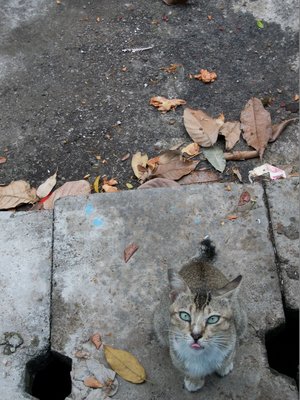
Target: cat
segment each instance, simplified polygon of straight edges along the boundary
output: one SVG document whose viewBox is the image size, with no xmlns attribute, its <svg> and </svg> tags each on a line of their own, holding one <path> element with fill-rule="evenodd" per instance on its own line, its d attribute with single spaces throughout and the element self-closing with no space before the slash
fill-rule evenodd
<svg viewBox="0 0 300 400">
<path fill-rule="evenodd" d="M 233 370 L 233 362 L 239 338 L 243 337 L 246 331 L 247 323 L 247 316 L 238 298 L 238 290 L 242 279 L 241 275 L 230 281 L 216 268 L 209 263 L 215 258 L 215 245 L 207 238 L 201 242 L 201 251 L 199 256 L 194 258 L 180 269 L 179 273 L 169 268 L 168 274 L 170 289 L 169 293 L 165 293 L 154 314 L 154 328 L 159 341 L 163 345 L 168 345 L 172 362 L 175 367 L 184 374 L 184 387 L 192 393 L 202 388 L 205 382 L 205 376 L 215 372 L 220 376 L 225 376 Z"/>
</svg>

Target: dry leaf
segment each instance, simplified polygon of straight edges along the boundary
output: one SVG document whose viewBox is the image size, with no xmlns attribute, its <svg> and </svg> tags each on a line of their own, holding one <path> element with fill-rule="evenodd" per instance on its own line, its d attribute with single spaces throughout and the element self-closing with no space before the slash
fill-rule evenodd
<svg viewBox="0 0 300 400">
<path fill-rule="evenodd" d="M 236 220 L 238 217 L 239 216 L 233 215 L 228 215 L 226 218 L 229 220 Z"/>
<path fill-rule="evenodd" d="M 103 383 L 102 385 L 94 376 L 89 376 L 91 377 L 86 377 L 83 382 L 85 386 L 92 388 L 99 388 L 103 387 Z"/>
<path fill-rule="evenodd" d="M 214 119 L 209 116 L 201 110 L 193 110 L 187 107 L 184 111 L 184 124 L 187 131 L 193 141 L 204 147 L 211 147 L 217 140 L 219 131 L 224 122 L 223 122 L 221 118 Z"/>
<path fill-rule="evenodd" d="M 14 208 L 22 204 L 34 204 L 38 199 L 36 193 L 36 189 L 30 187 L 30 184 L 22 180 L 18 180 L 20 181 L 15 181 L 6 186 L 0 187 L 0 209 L 9 209 Z"/>
<path fill-rule="evenodd" d="M 241 118 L 241 127 L 243 131 L 243 137 L 246 141 L 248 145 L 256 149 L 259 153 L 260 158 L 262 158 L 264 152 L 268 142 L 272 136 L 272 130 L 271 117 L 269 112 L 265 110 L 262 103 L 260 99 L 256 98 L 251 98 L 247 103 L 244 109 L 242 110 L 240 120 Z"/>
<path fill-rule="evenodd" d="M 125 154 L 125 155 L 121 157 L 121 161 L 125 161 L 126 160 L 130 157 L 130 153 L 129 153 Z"/>
<path fill-rule="evenodd" d="M 94 333 L 96 334 L 92 335 L 90 339 L 91 341 L 95 346 L 97 350 L 101 347 L 102 343 L 101 337 L 99 333 Z"/>
<path fill-rule="evenodd" d="M 97 176 L 94 181 L 93 186 L 95 192 L 98 193 L 99 193 L 99 188 L 100 176 Z"/>
<path fill-rule="evenodd" d="M 141 383 L 145 381 L 146 377 L 145 369 L 143 367 L 136 358 L 130 353 L 126 351 L 118 349 L 105 345 L 104 346 L 104 354 L 107 361 L 111 368 L 119 375 L 124 379 L 130 382 L 135 383 Z"/>
<path fill-rule="evenodd" d="M 170 5 L 183 4 L 187 2 L 187 0 L 163 0 L 165 4 L 166 3 L 168 5 Z"/>
<path fill-rule="evenodd" d="M 37 191 L 37 195 L 39 198 L 43 198 L 47 196 L 51 191 L 56 184 L 56 182 L 57 172 L 51 176 L 42 184 L 38 187 Z"/>
<path fill-rule="evenodd" d="M 181 105 L 186 104 L 186 101 L 181 99 L 168 99 L 162 96 L 155 96 L 157 97 L 152 97 L 150 100 L 150 105 L 152 105 L 157 108 L 158 108 L 159 111 L 166 112 L 176 108 L 177 106 Z"/>
<path fill-rule="evenodd" d="M 232 171 L 238 178 L 241 183 L 243 183 L 243 180 L 240 172 L 238 168 L 233 167 L 232 170 Z"/>
<path fill-rule="evenodd" d="M 77 350 L 75 353 L 75 357 L 81 359 L 86 359 L 90 358 L 91 354 L 87 351 L 83 350 Z"/>
<path fill-rule="evenodd" d="M 295 96 L 294 94 L 293 100 L 295 101 L 299 101 L 299 96 L 297 93 Z"/>
<path fill-rule="evenodd" d="M 176 150 L 165 150 L 167 151 L 163 151 L 158 157 L 158 164 L 162 165 L 167 164 L 174 161 L 181 160 L 182 160 L 182 155 L 180 151 Z"/>
<path fill-rule="evenodd" d="M 132 184 L 127 182 L 126 185 L 127 188 L 129 189 L 133 189 L 133 185 Z"/>
<path fill-rule="evenodd" d="M 250 193 L 248 191 L 244 191 L 240 196 L 238 204 L 238 206 L 241 206 L 249 202 L 251 199 Z"/>
<path fill-rule="evenodd" d="M 181 178 L 183 176 L 188 174 L 195 169 L 197 165 L 199 162 L 198 160 L 192 161 L 176 160 L 174 161 L 169 162 L 171 163 L 161 165 L 159 164 L 157 168 L 153 174 L 153 176 L 164 178 L 172 180 L 177 180 Z"/>
<path fill-rule="evenodd" d="M 241 132 L 240 122 L 239 121 L 236 121 L 232 122 L 225 122 L 223 126 L 222 126 L 219 133 L 225 137 L 226 146 L 226 150 L 231 150 L 238 141 L 239 141 Z"/>
<path fill-rule="evenodd" d="M 118 181 L 116 179 L 112 178 L 108 180 L 106 176 L 104 176 L 103 179 L 103 184 L 107 185 L 114 186 L 118 184 Z"/>
<path fill-rule="evenodd" d="M 124 259 L 125 263 L 127 263 L 134 253 L 138 250 L 139 246 L 137 244 L 133 243 L 129 244 L 124 250 Z"/>
<path fill-rule="evenodd" d="M 219 177 L 218 176 L 215 172 L 207 170 L 197 170 L 199 171 L 194 171 L 180 179 L 178 182 L 181 185 L 185 185 L 198 183 L 202 183 L 219 181 Z"/>
<path fill-rule="evenodd" d="M 131 161 L 131 165 L 133 170 L 136 177 L 140 179 L 143 174 L 138 168 L 138 166 L 146 167 L 148 159 L 148 157 L 146 154 L 142 155 L 141 152 L 138 152 L 134 154 Z"/>
<path fill-rule="evenodd" d="M 195 156 L 199 154 L 200 152 L 200 147 L 198 143 L 191 143 L 180 150 L 182 151 L 180 152 L 185 153 L 190 156 Z"/>
<path fill-rule="evenodd" d="M 59 199 L 60 198 L 69 196 L 86 195 L 90 194 L 91 190 L 90 184 L 86 181 L 84 180 L 81 180 L 77 181 L 73 181 L 67 182 L 63 185 L 54 191 L 44 203 L 44 209 L 53 209 L 55 201 Z"/>
<path fill-rule="evenodd" d="M 106 367 L 96 359 L 89 359 L 85 362 L 90 373 L 101 385 L 102 390 L 109 396 L 113 396 L 117 392 L 118 388 L 118 382 L 116 378 L 116 372 L 111 369 Z"/>
<path fill-rule="evenodd" d="M 102 190 L 107 193 L 119 192 L 118 191 L 118 189 L 114 186 L 112 186 L 108 184 L 104 184 L 103 186 L 102 184 Z"/>
<path fill-rule="evenodd" d="M 2 156 L 0 156 L 0 164 L 6 163 L 7 159 L 6 157 Z"/>
<path fill-rule="evenodd" d="M 199 73 L 200 74 L 193 75 L 193 78 L 197 79 L 204 82 L 205 83 L 209 83 L 214 82 L 217 78 L 217 74 L 214 72 L 209 72 L 209 71 L 205 69 L 201 69 Z"/>
<path fill-rule="evenodd" d="M 270 140 L 269 138 L 269 142 L 274 142 L 283 131 L 289 123 L 297 120 L 297 118 L 293 118 L 291 119 L 285 120 L 278 124 L 273 125 L 272 128 L 272 134 Z"/>
<path fill-rule="evenodd" d="M 231 160 L 237 161 L 242 160 L 250 159 L 258 157 L 259 155 L 258 151 L 254 150 L 250 150 L 248 151 L 235 151 L 227 153 L 226 151 L 224 154 L 224 159 L 228 161 Z"/>
<path fill-rule="evenodd" d="M 139 185 L 138 189 L 144 189 L 168 187 L 180 187 L 179 183 L 176 182 L 172 180 L 163 178 L 156 178 L 149 180 L 150 181 L 143 183 L 140 187 Z"/>
<path fill-rule="evenodd" d="M 162 70 L 168 73 L 175 73 L 177 72 L 177 68 L 182 66 L 182 64 L 178 64 L 174 63 L 176 64 L 170 64 L 170 66 L 166 67 L 159 68 Z"/>
</svg>

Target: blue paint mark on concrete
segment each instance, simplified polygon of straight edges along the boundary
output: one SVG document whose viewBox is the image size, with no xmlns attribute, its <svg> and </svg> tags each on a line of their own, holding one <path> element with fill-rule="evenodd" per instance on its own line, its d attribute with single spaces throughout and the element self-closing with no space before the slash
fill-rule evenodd
<svg viewBox="0 0 300 400">
<path fill-rule="evenodd" d="M 101 227 L 104 223 L 104 221 L 100 218 L 94 218 L 92 222 L 92 224 L 96 227 Z"/>
<path fill-rule="evenodd" d="M 194 223 L 196 224 L 200 224 L 201 222 L 201 217 L 200 216 L 196 216 L 194 219 Z"/>
<path fill-rule="evenodd" d="M 85 212 L 87 216 L 88 214 L 88 216 L 91 215 L 94 210 L 94 208 L 92 204 L 87 204 L 85 208 Z"/>
</svg>

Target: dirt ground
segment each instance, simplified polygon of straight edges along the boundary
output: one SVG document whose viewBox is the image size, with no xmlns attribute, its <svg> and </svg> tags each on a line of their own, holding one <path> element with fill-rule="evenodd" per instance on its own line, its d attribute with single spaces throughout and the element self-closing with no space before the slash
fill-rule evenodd
<svg viewBox="0 0 300 400">
<path fill-rule="evenodd" d="M 5 0 L 0 12 L 1 21 L 0 34 L 0 156 L 8 158 L 6 162 L 0 165 L 0 184 L 6 184 L 13 180 L 24 179 L 37 186 L 58 169 L 58 183 L 80 179 L 89 174 L 91 183 L 98 174 L 118 179 L 120 189 L 126 189 L 126 183 L 138 184 L 130 165 L 130 159 L 120 160 L 125 154 L 140 151 L 154 157 L 160 150 L 180 141 L 191 142 L 182 121 L 183 106 L 163 115 L 148 103 L 152 96 L 186 99 L 188 107 L 205 109 L 213 117 L 223 112 L 227 120 L 237 120 L 248 99 L 254 96 L 264 99 L 275 123 L 298 115 L 298 103 L 293 100 L 298 91 L 298 35 L 295 29 L 296 1 L 274 2 L 272 8 L 260 11 L 259 2 L 217 0 L 213 2 L 190 0 L 186 5 L 168 6 L 160 0 L 136 0 L 129 2 L 114 0 L 65 0 L 57 1 L 31 0 L 27 2 Z M 291 124 L 277 141 L 269 146 L 263 161 L 276 165 L 287 164 L 298 165 L 297 124 Z M 228 163 L 224 173 L 219 175 L 221 180 L 233 179 L 232 166 L 238 166 L 247 180 L 248 171 L 261 163 L 259 159 Z M 219 79 L 207 85 L 194 79 L 189 79 L 189 74 L 196 74 L 201 68 L 216 71 Z M 173 63 L 181 64 L 176 73 L 170 74 L 161 69 Z M 235 149 L 249 149 L 242 140 Z M 259 14 L 263 22 L 263 28 L 258 27 Z M 209 166 L 203 159 L 198 167 Z"/>
</svg>

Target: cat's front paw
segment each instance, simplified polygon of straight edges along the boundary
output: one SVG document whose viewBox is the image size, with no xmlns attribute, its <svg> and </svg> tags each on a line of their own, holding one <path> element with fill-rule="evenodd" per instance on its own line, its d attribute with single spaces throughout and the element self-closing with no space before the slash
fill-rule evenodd
<svg viewBox="0 0 300 400">
<path fill-rule="evenodd" d="M 219 376 L 223 377 L 229 374 L 233 369 L 233 362 L 229 363 L 231 364 L 225 364 L 227 365 L 223 366 L 216 371 Z"/>
<path fill-rule="evenodd" d="M 191 380 L 190 378 L 186 377 L 184 379 L 184 385 L 186 389 L 190 392 L 195 392 L 199 390 L 203 387 L 205 382 L 204 378 L 200 378 L 196 380 Z"/>
</svg>

